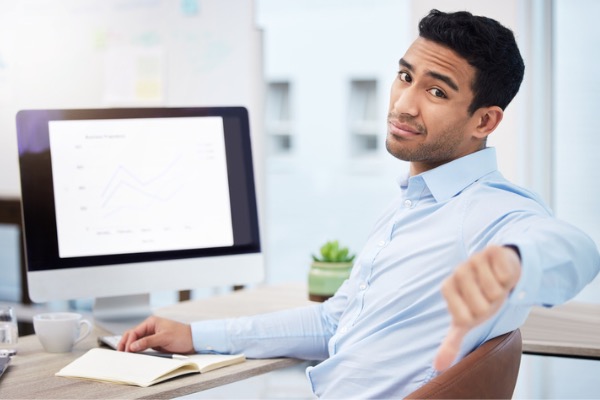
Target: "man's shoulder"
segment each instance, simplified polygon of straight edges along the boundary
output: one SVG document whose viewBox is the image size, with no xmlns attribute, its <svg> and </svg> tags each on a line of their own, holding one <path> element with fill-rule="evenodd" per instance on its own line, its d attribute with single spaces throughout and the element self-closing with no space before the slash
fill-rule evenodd
<svg viewBox="0 0 600 400">
<path fill-rule="evenodd" d="M 551 214 L 551 211 L 539 194 L 529 189 L 509 181 L 496 171 L 487 175 L 476 181 L 460 194 L 468 202 L 470 207 L 480 206 L 488 209 L 506 212 L 523 210 L 539 212 L 546 214 Z"/>
</svg>

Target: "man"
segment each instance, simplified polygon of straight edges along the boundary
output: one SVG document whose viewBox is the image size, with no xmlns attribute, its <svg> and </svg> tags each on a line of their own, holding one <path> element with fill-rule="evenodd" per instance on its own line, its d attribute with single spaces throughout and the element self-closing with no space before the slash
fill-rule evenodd
<svg viewBox="0 0 600 400">
<path fill-rule="evenodd" d="M 599 272 L 600 258 L 595 244 L 579 230 L 554 218 L 537 196 L 506 181 L 497 170 L 494 149 L 486 148 L 486 139 L 502 120 L 504 110 L 516 94 L 523 78 L 524 66 L 512 32 L 495 21 L 463 12 L 448 14 L 434 10 L 419 23 L 420 34 L 400 60 L 399 71 L 391 90 L 386 147 L 393 156 L 410 162 L 410 174 L 400 180 L 400 193 L 378 220 L 362 252 L 358 256 L 351 275 L 332 299 L 322 304 L 253 317 L 183 324 L 154 317 L 125 333 L 118 349 L 137 352 L 150 347 L 172 352 L 244 352 L 249 358 L 287 356 L 324 361 L 306 371 L 315 395 L 327 398 L 377 398 L 404 397 L 485 341 L 521 326 L 532 305 L 556 305 L 572 297 Z"/>
</svg>

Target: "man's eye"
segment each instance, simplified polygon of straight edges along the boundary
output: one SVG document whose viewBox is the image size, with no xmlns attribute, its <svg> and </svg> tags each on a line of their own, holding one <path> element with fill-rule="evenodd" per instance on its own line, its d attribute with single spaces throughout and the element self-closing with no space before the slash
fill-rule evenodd
<svg viewBox="0 0 600 400">
<path fill-rule="evenodd" d="M 429 93 L 433 95 L 434 97 L 443 98 L 447 98 L 446 94 L 441 90 L 437 88 L 433 88 L 429 90 Z"/>
<path fill-rule="evenodd" d="M 401 81 L 409 83 L 412 82 L 412 78 L 411 77 L 408 73 L 403 71 L 399 71 L 398 73 L 398 77 Z"/>
</svg>

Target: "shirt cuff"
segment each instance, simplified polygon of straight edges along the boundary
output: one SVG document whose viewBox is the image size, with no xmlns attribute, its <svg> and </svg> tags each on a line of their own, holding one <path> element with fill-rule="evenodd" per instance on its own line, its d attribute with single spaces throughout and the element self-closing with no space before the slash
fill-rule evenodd
<svg viewBox="0 0 600 400">
<path fill-rule="evenodd" d="M 230 349 L 228 335 L 225 320 L 210 320 L 208 321 L 199 321 L 191 324 L 192 337 L 194 349 L 198 353 L 209 353 L 228 354 Z"/>
<path fill-rule="evenodd" d="M 540 260 L 536 251 L 529 246 L 522 243 L 517 244 L 511 243 L 506 245 L 518 248 L 521 260 L 521 275 L 519 280 L 509 296 L 508 300 L 509 304 L 518 305 L 531 305 L 536 304 L 536 299 L 539 299 L 539 293 L 542 276 L 541 268 L 539 268 Z"/>
</svg>

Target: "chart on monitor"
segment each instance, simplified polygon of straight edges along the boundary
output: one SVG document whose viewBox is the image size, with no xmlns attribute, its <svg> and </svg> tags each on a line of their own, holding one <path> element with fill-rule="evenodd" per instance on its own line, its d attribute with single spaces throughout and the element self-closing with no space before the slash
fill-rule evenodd
<svg viewBox="0 0 600 400">
<path fill-rule="evenodd" d="M 201 118 L 153 119 L 152 124 L 142 119 L 91 121 L 51 121 L 49 125 L 59 248 L 60 257 L 86 256 L 228 246 L 233 245 L 233 238 L 222 118 L 217 117 Z"/>
</svg>

